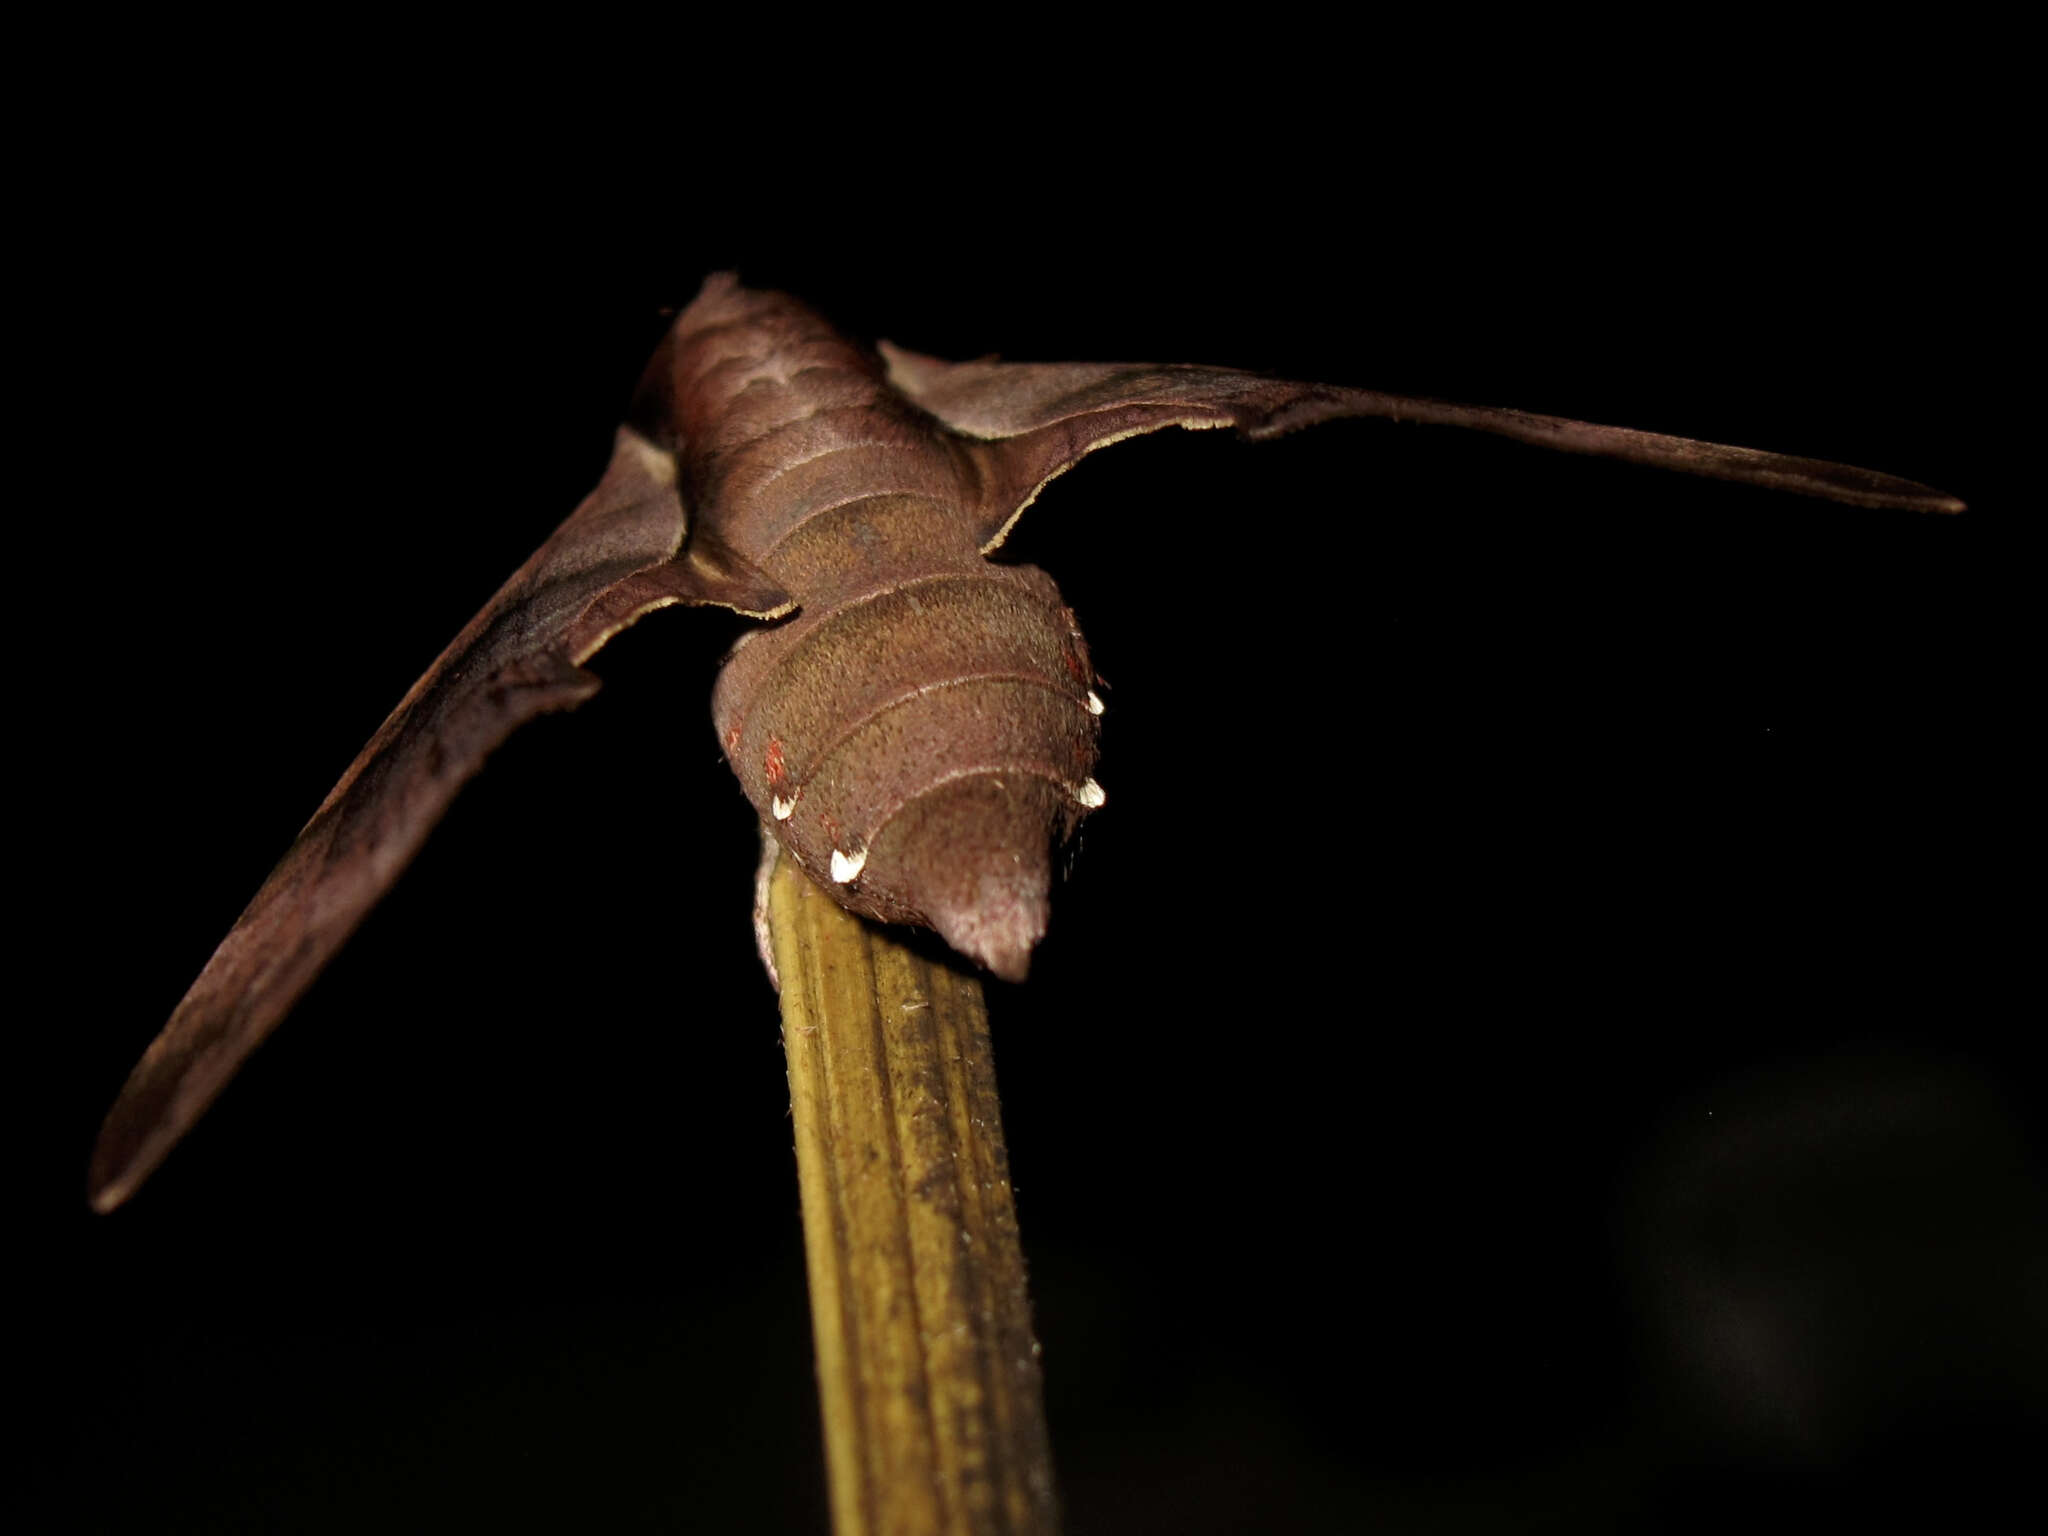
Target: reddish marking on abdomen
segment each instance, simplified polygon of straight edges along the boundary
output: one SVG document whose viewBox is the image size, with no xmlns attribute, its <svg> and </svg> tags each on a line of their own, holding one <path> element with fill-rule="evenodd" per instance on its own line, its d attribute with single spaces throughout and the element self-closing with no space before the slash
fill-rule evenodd
<svg viewBox="0 0 2048 1536">
<path fill-rule="evenodd" d="M 736 721 L 726 732 L 724 740 L 725 750 L 729 760 L 736 750 L 738 745 L 741 733 L 741 727 Z"/>
<path fill-rule="evenodd" d="M 767 745 L 764 760 L 765 773 L 771 787 L 779 792 L 785 786 L 787 774 L 782 743 L 779 738 L 772 736 Z"/>
</svg>

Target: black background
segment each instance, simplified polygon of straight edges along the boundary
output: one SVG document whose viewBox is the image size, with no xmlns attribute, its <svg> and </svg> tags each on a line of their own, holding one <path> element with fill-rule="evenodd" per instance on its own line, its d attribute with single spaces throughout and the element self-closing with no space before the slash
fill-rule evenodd
<svg viewBox="0 0 2048 1536">
<path fill-rule="evenodd" d="M 1191 360 L 1548 411 L 1863 463 L 1952 489 L 1974 505 L 1963 519 L 1853 511 L 1386 423 L 1338 423 L 1269 446 L 1173 433 L 1121 445 L 1050 489 L 1005 551 L 1056 575 L 1106 675 L 1105 811 L 1090 821 L 1030 981 L 990 1003 L 1064 1503 L 1074 1532 L 1687 1527 L 1768 1509 L 1840 1514 L 1992 1500 L 2044 1413 L 2042 1097 L 2019 979 L 2025 849 L 2012 722 L 2039 704 L 2018 657 L 2012 505 L 1989 444 L 2003 312 L 1957 118 L 1938 132 L 1873 77 L 1794 123 L 1741 100 L 1528 96 L 1417 120 L 1319 81 L 1313 122 L 1275 124 L 1284 81 L 1176 114 L 1125 102 L 1105 148 L 960 140 L 915 117 L 746 154 L 727 123 L 593 162 L 461 126 L 383 138 L 190 109 L 164 138 L 133 136 L 55 251 L 45 497 L 23 829 L 41 912 L 18 968 L 31 979 L 10 1202 L 35 1303 L 23 1377 L 40 1424 L 16 1487 L 39 1529 L 824 1529 L 784 1066 L 748 923 L 755 828 L 707 723 L 724 617 L 662 613 L 601 656 L 602 694 L 507 745 L 328 975 L 131 1209 L 94 1219 L 81 1196 L 90 1137 L 129 1066 L 293 832 L 414 675 L 589 486 L 643 356 L 710 269 L 801 294 L 846 329 L 943 355 Z"/>
</svg>

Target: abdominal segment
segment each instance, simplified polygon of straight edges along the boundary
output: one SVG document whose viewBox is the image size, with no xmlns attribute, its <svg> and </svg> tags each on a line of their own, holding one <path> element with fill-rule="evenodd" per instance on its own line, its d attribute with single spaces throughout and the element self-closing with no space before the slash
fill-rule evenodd
<svg viewBox="0 0 2048 1536">
<path fill-rule="evenodd" d="M 927 925 L 999 974 L 1019 976 L 1046 923 L 1052 850 L 1102 798 L 1093 778 L 1099 732 L 1085 647 L 1050 578 L 1033 568 L 996 566 L 977 559 L 891 581 L 832 605 L 808 605 L 786 624 L 756 632 L 729 657 L 714 694 L 714 715 L 727 756 L 764 821 L 815 880 L 833 885 L 844 904 L 878 919 Z"/>
</svg>

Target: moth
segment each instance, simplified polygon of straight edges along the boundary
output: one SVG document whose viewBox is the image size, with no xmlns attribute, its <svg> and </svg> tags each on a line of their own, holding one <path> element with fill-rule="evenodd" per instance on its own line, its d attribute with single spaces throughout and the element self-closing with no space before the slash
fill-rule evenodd
<svg viewBox="0 0 2048 1536">
<path fill-rule="evenodd" d="M 1020 981 L 1047 923 L 1053 856 L 1106 797 L 1095 775 L 1104 704 L 1080 624 L 1043 571 L 989 560 L 1046 484 L 1093 450 L 1168 427 L 1233 429 L 1256 441 L 1340 417 L 1377 417 L 1475 429 L 1567 452 L 1602 456 L 1869 507 L 1954 513 L 1962 503 L 1923 485 L 1851 466 L 1535 414 L 1184 365 L 960 363 L 850 341 L 798 301 L 716 274 L 680 314 L 645 369 L 599 485 L 439 655 L 355 759 L 267 879 L 134 1070 L 107 1118 L 90 1165 L 90 1201 L 103 1212 L 127 1200 L 277 1024 L 409 862 L 460 787 L 522 722 L 582 703 L 599 685 L 584 664 L 620 631 L 659 607 L 716 605 L 759 621 L 726 656 L 711 705 L 720 745 L 773 842 L 851 910 L 881 921 L 924 926 L 995 975 Z"/>
</svg>

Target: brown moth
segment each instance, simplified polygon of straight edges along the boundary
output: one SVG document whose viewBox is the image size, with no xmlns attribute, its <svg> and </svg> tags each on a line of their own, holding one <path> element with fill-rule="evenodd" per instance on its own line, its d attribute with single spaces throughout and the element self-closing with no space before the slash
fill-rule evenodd
<svg viewBox="0 0 2048 1536">
<path fill-rule="evenodd" d="M 1046 483 L 1095 448 L 1167 427 L 1226 427 L 1258 440 L 1333 418 L 1369 416 L 1468 427 L 1570 452 L 1599 455 L 1864 506 L 1954 512 L 1962 503 L 1919 484 L 1843 465 L 1503 409 L 1458 405 L 1190 365 L 949 363 L 882 345 L 877 353 L 846 339 L 799 302 L 716 275 L 678 317 L 644 373 L 601 483 L 435 660 L 358 756 L 250 903 L 132 1074 L 105 1123 L 91 1164 L 91 1202 L 105 1212 L 133 1193 L 308 986 L 411 859 L 460 787 L 518 724 L 589 698 L 599 681 L 582 666 L 616 633 L 657 607 L 718 605 L 767 622 L 731 650 L 716 685 L 712 713 L 723 749 L 768 833 L 847 908 L 885 921 L 923 925 L 999 976 L 1020 980 L 1046 927 L 1053 853 L 1105 798 L 1095 776 L 1102 698 L 1078 624 L 1043 571 L 987 560 Z"/>
</svg>

